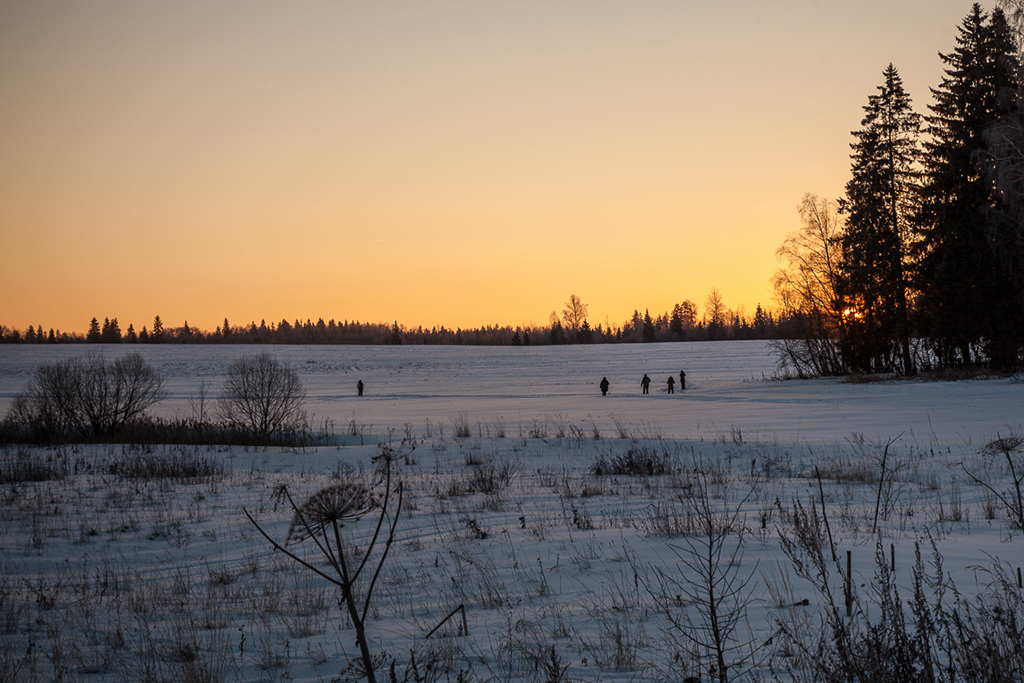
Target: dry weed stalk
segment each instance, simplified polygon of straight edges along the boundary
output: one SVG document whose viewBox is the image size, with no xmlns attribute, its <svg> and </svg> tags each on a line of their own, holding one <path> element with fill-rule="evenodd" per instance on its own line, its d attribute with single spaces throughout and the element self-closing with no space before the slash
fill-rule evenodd
<svg viewBox="0 0 1024 683">
<path fill-rule="evenodd" d="M 1011 523 L 1024 532 L 1024 494 L 1022 494 L 1022 484 L 1024 484 L 1024 437 L 1012 434 L 1007 437 L 1000 437 L 985 446 L 984 451 L 993 454 L 997 452 L 1002 453 L 1005 457 L 1013 486 L 1013 491 L 1004 495 L 987 482 L 971 471 L 961 461 L 960 466 L 968 476 L 976 483 L 982 486 L 998 498 L 1004 505 L 1010 518 Z"/>
<path fill-rule="evenodd" d="M 247 518 L 273 547 L 303 567 L 339 587 L 353 625 L 361 655 L 361 671 L 370 683 L 376 683 L 374 663 L 365 634 L 365 624 L 375 586 L 388 553 L 393 544 L 402 506 L 403 484 L 392 480 L 392 463 L 399 454 L 383 444 L 381 454 L 374 458 L 382 471 L 383 498 L 378 501 L 369 488 L 360 483 L 350 482 L 329 486 L 310 497 L 301 506 L 296 505 L 286 487 L 282 486 L 277 493 L 289 501 L 294 513 L 285 543 L 278 543 L 259 525 L 248 511 L 243 509 Z M 356 555 L 357 567 L 350 566 L 351 553 L 348 557 L 339 531 L 346 523 L 355 522 L 375 508 L 380 510 L 373 534 L 361 556 Z M 324 557 L 334 571 L 334 575 L 321 570 L 305 559 L 289 550 L 287 545 L 312 540 L 318 553 Z M 367 566 L 383 530 L 385 534 L 384 546 L 359 604 L 353 587 Z"/>
</svg>

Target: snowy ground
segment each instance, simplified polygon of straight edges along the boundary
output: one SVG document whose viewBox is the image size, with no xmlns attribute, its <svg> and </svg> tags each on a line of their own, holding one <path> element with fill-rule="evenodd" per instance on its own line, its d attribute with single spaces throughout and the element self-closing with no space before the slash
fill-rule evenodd
<svg viewBox="0 0 1024 683">
<path fill-rule="evenodd" d="M 96 447 L 0 451 L 0 464 L 35 461 L 62 475 L 45 482 L 5 482 L 0 490 L 0 680 L 333 680 L 357 654 L 353 633 L 330 586 L 271 550 L 243 515 L 244 507 L 282 541 L 292 516 L 272 495 L 284 483 L 299 501 L 327 485 L 368 475 L 383 442 L 403 453 L 396 465 L 407 492 L 395 546 L 377 587 L 368 622 L 375 651 L 395 658 L 397 680 L 521 680 L 551 680 L 555 668 L 570 680 L 678 680 L 689 674 L 708 680 L 708 661 L 695 657 L 668 617 L 700 619 L 700 606 L 660 590 L 659 573 L 685 588 L 695 574 L 679 558 L 695 522 L 686 505 L 695 487 L 706 482 L 713 510 L 740 512 L 726 549 L 742 541 L 742 556 L 732 567 L 753 589 L 736 639 L 759 649 L 759 664 L 742 675 L 763 677 L 792 660 L 768 641 L 783 622 L 814 630 L 821 598 L 800 581 L 778 546 L 794 502 L 826 506 L 839 557 L 851 550 L 858 608 L 871 613 L 876 541 L 871 531 L 876 515 L 886 558 L 892 551 L 902 595 L 909 595 L 916 542 L 929 557 L 932 539 L 961 592 L 977 594 L 1000 566 L 1011 578 L 1024 561 L 1021 534 L 1009 526 L 1003 504 L 964 474 L 964 466 L 1001 492 L 1010 490 L 1005 461 L 981 448 L 993 438 L 1022 432 L 1024 384 L 1008 380 L 858 384 L 768 381 L 775 363 L 762 342 L 548 348 L 342 347 L 138 347 L 166 375 L 170 394 L 157 413 L 184 412 L 204 379 L 215 395 L 227 365 L 240 355 L 267 350 L 299 369 L 309 394 L 309 410 L 336 423 L 338 445 L 305 451 Z M 90 348 L 0 347 L 0 410 L 4 410 L 37 363 Z M 109 473 L 123 460 L 166 461 L 175 457 L 218 464 L 221 473 L 192 480 Z M 669 463 L 669 475 L 596 475 L 594 467 L 631 455 Z M 429 640 L 424 636 L 458 605 L 464 605 L 469 634 L 459 634 L 451 621 Z M 687 372 L 687 391 L 668 396 L 663 380 Z M 351 538 L 366 542 L 372 520 L 350 526 Z M 655 380 L 651 396 L 641 396 L 638 381 L 645 371 Z M 888 442 L 887 479 L 878 494 L 882 455 Z M 613 384 L 607 398 L 596 387 L 603 375 Z M 367 385 L 366 397 L 354 396 L 358 378 Z M 455 438 L 458 426 L 469 426 L 470 437 Z M 410 673 L 410 651 L 421 667 Z"/>
<path fill-rule="evenodd" d="M 511 434 L 518 434 L 518 425 L 556 416 L 575 423 L 594 422 L 605 432 L 614 428 L 614 418 L 666 437 L 708 440 L 738 427 L 745 434 L 791 443 L 841 442 L 853 434 L 880 441 L 901 434 L 923 446 L 933 441 L 969 444 L 994 438 L 994 432 L 1024 423 L 1024 384 L 1003 380 L 958 382 L 905 382 L 881 384 L 838 384 L 833 380 L 766 382 L 775 372 L 775 361 L 765 341 L 728 342 L 547 347 L 271 346 L 138 346 L 99 347 L 107 356 L 139 350 L 166 377 L 169 396 L 155 411 L 165 415 L 188 412 L 188 400 L 205 380 L 215 397 L 228 364 L 242 355 L 268 351 L 300 372 L 309 396 L 308 409 L 317 416 L 330 418 L 341 430 L 354 420 L 383 435 L 389 428 L 401 431 L 407 423 L 421 430 L 426 420 L 442 424 L 463 413 L 472 424 L 505 420 Z M 97 346 L 0 346 L 0 411 L 5 411 L 37 363 L 68 355 L 95 353 Z M 666 379 L 686 371 L 687 391 L 666 395 Z M 653 379 L 650 397 L 641 395 L 639 382 L 645 372 Z M 608 396 L 602 397 L 597 386 L 604 375 L 612 385 Z M 365 396 L 357 399 L 355 385 L 360 378 L 366 386 Z"/>
</svg>

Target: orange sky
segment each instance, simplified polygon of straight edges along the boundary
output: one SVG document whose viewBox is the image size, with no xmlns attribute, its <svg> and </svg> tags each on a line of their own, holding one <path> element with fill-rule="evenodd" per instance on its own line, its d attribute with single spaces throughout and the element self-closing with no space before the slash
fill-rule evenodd
<svg viewBox="0 0 1024 683">
<path fill-rule="evenodd" d="M 957 26 L 971 7 L 963 0 L 735 0 L 731 2 L 175 2 L 0 2 L 0 324 L 84 331 L 91 316 L 150 326 L 155 313 L 169 326 L 188 324 L 213 330 L 226 315 L 233 323 L 319 317 L 430 326 L 542 323 L 574 293 L 589 304 L 591 323 L 622 322 L 637 307 L 660 313 L 686 298 L 700 304 L 715 286 L 730 308 L 772 304 L 768 280 L 777 265 L 773 250 L 797 224 L 795 207 L 805 191 L 838 197 L 848 176 L 850 136 L 890 60 L 898 67 L 919 112 L 942 75 L 937 52 L 952 51 Z"/>
</svg>

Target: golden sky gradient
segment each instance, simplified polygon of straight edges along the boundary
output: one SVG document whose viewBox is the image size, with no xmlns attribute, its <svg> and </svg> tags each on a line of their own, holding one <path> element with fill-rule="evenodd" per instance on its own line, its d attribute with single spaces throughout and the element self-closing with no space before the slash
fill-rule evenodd
<svg viewBox="0 0 1024 683">
<path fill-rule="evenodd" d="M 971 7 L 966 0 L 735 0 L 731 2 L 179 2 L 2 0 L 0 12 L 0 324 L 84 331 L 91 316 L 150 326 L 155 313 L 169 326 L 217 327 L 226 315 L 233 324 L 317 317 L 449 327 L 542 323 L 574 293 L 590 305 L 591 323 L 621 323 L 636 307 L 658 313 L 687 298 L 699 303 L 717 286 L 729 308 L 769 305 L 775 248 L 797 224 L 795 207 L 804 192 L 839 197 L 848 176 L 850 135 L 890 61 L 898 68 L 919 112 L 924 112 L 943 69 L 937 53 L 953 50 L 957 26 Z"/>
</svg>

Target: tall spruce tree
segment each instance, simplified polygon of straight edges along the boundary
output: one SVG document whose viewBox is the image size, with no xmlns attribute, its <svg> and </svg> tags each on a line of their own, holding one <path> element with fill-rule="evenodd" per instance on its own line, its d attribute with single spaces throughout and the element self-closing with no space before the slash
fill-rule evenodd
<svg viewBox="0 0 1024 683">
<path fill-rule="evenodd" d="M 987 135 L 991 154 L 987 160 L 989 176 L 994 184 L 999 200 L 990 212 L 989 238 L 997 263 L 1009 281 L 1013 294 L 1013 305 L 1008 321 L 1007 343 L 1015 340 L 1018 364 L 1022 358 L 1021 353 L 1024 349 L 1024 92 L 1019 92 L 1014 112 L 1000 119 L 994 127 L 989 129 Z"/>
<path fill-rule="evenodd" d="M 645 309 L 645 312 L 643 320 L 642 333 L 642 341 L 646 343 L 655 342 L 656 340 L 656 330 L 652 320 L 649 314 L 649 310 Z"/>
<path fill-rule="evenodd" d="M 669 328 L 673 340 L 678 340 L 685 339 L 685 334 L 682 307 L 677 302 L 673 308 L 670 319 Z"/>
<path fill-rule="evenodd" d="M 911 357 L 906 268 L 909 240 L 916 210 L 918 145 L 921 116 L 913 111 L 912 104 L 896 68 L 891 63 L 883 73 L 884 81 L 876 94 L 869 96 L 860 130 L 853 132 L 852 177 L 846 186 L 846 198 L 840 203 L 847 218 L 842 244 L 844 252 L 841 292 L 847 307 L 847 337 L 843 354 L 847 368 L 864 372 L 898 372 L 912 375 L 915 366 Z"/>
<path fill-rule="evenodd" d="M 159 315 L 156 315 L 154 319 L 153 328 L 150 337 L 150 343 L 162 343 L 165 341 L 163 324 Z"/>
<path fill-rule="evenodd" d="M 986 138 L 989 144 L 988 169 L 990 178 L 995 186 L 999 201 L 993 209 L 989 236 L 998 263 L 1010 281 L 1015 296 L 1016 344 L 1019 353 L 1024 350 L 1024 84 L 1020 82 L 1013 107 L 1008 115 L 1002 115 L 995 125 L 988 130 Z M 1010 30 L 1016 41 L 1018 62 L 1024 59 L 1024 0 L 998 0 L 997 5 L 1005 11 Z M 1018 355 L 1018 363 L 1023 357 Z"/>
<path fill-rule="evenodd" d="M 940 85 L 933 93 L 932 115 L 926 117 L 930 139 L 925 144 L 925 178 L 920 216 L 920 246 L 917 275 L 923 328 L 933 344 L 937 362 L 943 366 L 980 363 L 986 355 L 991 366 L 1000 367 L 1015 364 L 1018 353 L 1014 328 L 1018 327 L 1010 284 L 993 251 L 990 238 L 993 207 L 999 200 L 985 166 L 989 157 L 986 131 L 1012 109 L 1018 84 L 1018 64 L 1014 42 L 1002 10 L 996 9 L 989 18 L 977 3 L 960 26 L 955 51 L 940 55 L 947 67 Z"/>
<path fill-rule="evenodd" d="M 102 335 L 100 325 L 97 318 L 93 317 L 90 322 L 88 331 L 86 337 L 86 343 L 99 343 L 102 339 Z"/>
</svg>

